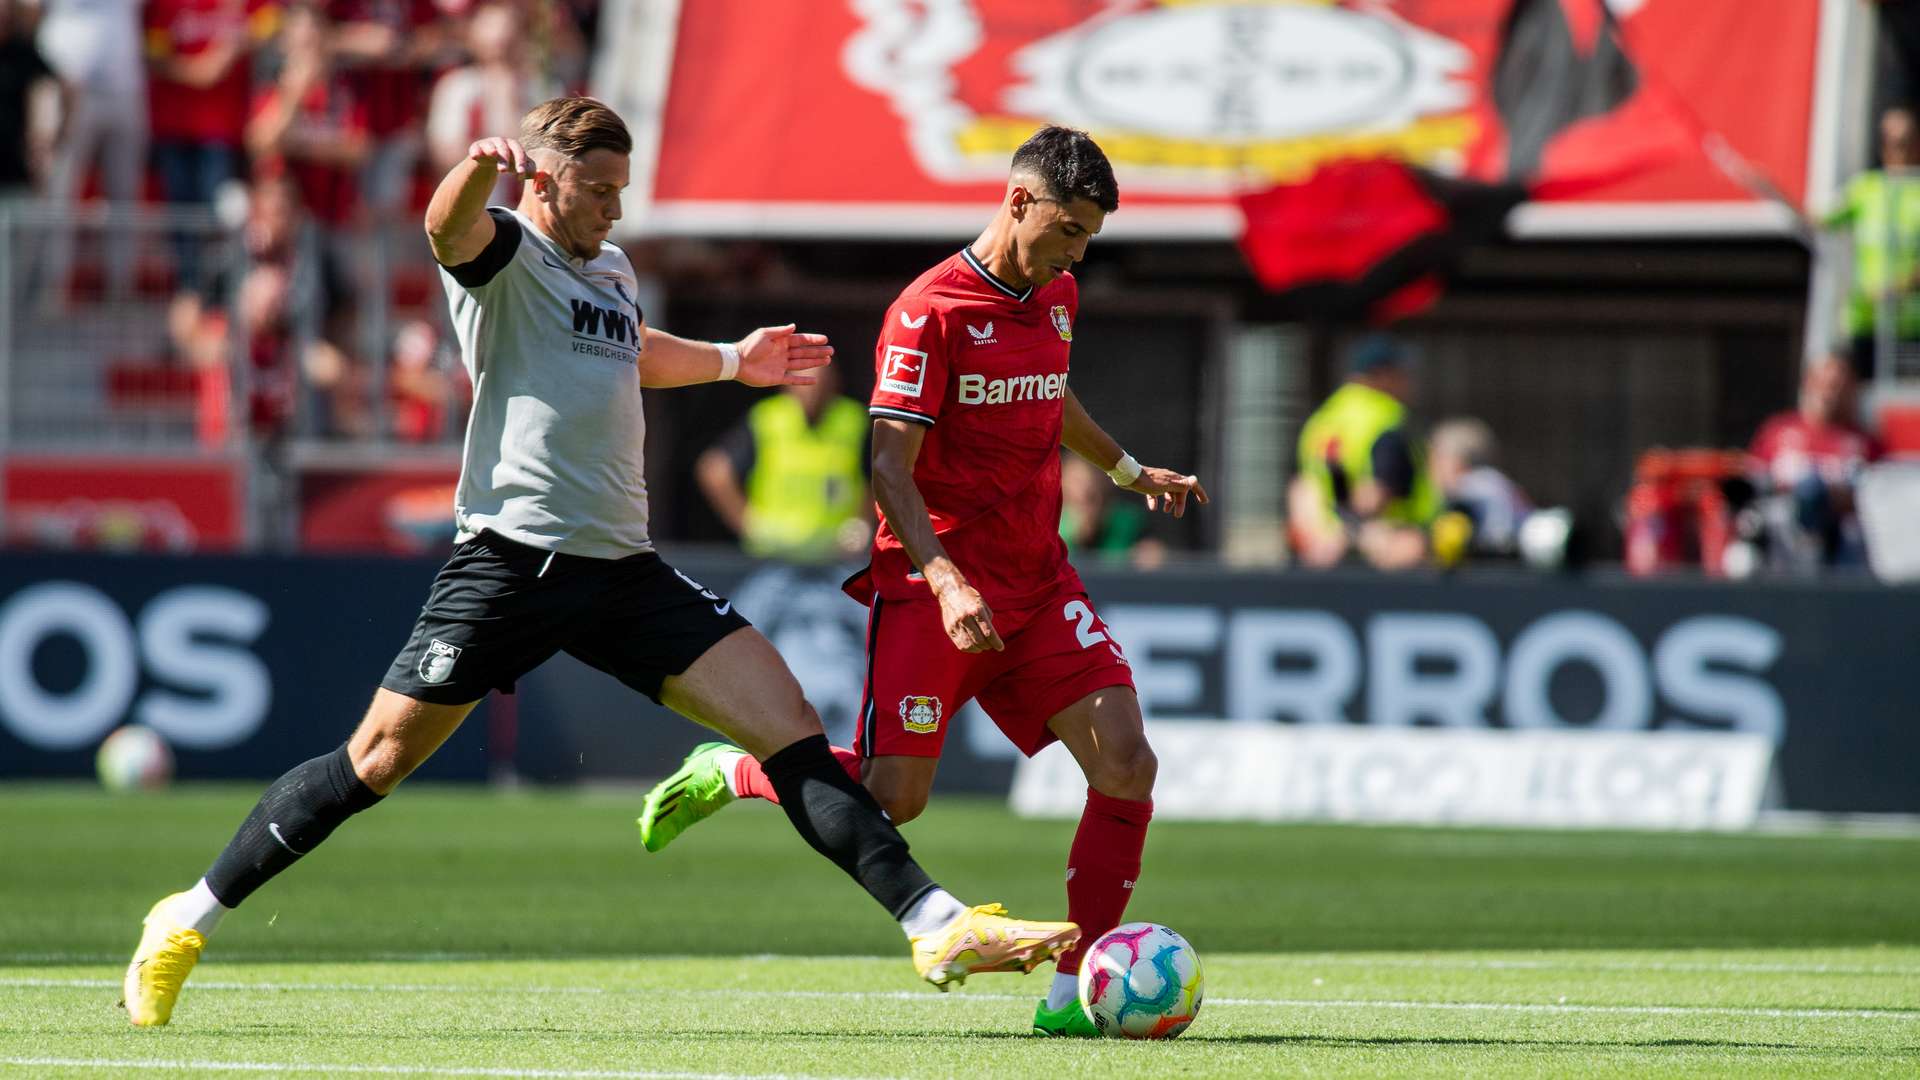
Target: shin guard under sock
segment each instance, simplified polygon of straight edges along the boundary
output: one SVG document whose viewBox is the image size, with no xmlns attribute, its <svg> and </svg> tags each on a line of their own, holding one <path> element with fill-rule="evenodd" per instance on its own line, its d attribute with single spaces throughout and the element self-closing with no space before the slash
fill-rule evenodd
<svg viewBox="0 0 1920 1080">
<path fill-rule="evenodd" d="M 897 920 L 904 917 L 915 902 L 935 885 L 912 858 L 906 843 L 868 791 L 849 777 L 846 769 L 834 756 L 824 735 L 814 735 L 795 742 L 770 756 L 763 764 L 764 772 L 795 829 L 816 850 L 847 872 Z"/>
<path fill-rule="evenodd" d="M 334 751 L 300 764 L 270 785 L 206 875 L 206 882 L 217 900 L 226 907 L 237 907 L 251 893 L 321 843 L 347 818 L 377 803 L 382 797 L 366 786 L 355 773 L 345 744 Z"/>
<path fill-rule="evenodd" d="M 1083 928 L 1079 944 L 1059 958 L 1056 970 L 1061 973 L 1078 972 L 1085 949 L 1120 922 L 1141 869 L 1143 848 L 1152 814 L 1152 802 L 1116 799 L 1089 788 L 1085 809 L 1070 850 L 1067 874 L 1068 918 Z"/>
</svg>

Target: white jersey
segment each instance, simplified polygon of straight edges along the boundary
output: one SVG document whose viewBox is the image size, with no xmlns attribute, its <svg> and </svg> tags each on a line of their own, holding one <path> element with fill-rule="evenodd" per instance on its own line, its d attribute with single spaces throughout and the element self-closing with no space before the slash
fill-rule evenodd
<svg viewBox="0 0 1920 1080">
<path fill-rule="evenodd" d="M 607 242 L 590 261 L 572 257 L 517 211 L 491 207 L 496 237 L 476 259 L 459 267 L 440 267 L 453 322 L 474 391 L 455 506 L 460 541 L 486 530 L 539 549 L 610 560 L 650 550 L 643 450 L 645 432 L 638 361 L 644 342 L 644 316 L 637 303 L 635 274 L 624 252 Z"/>
</svg>

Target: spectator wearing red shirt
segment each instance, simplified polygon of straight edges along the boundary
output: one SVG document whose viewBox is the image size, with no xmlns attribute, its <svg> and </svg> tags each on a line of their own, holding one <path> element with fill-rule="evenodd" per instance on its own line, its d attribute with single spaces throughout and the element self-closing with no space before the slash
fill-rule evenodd
<svg viewBox="0 0 1920 1080">
<path fill-rule="evenodd" d="M 1857 381 L 1852 364 L 1842 355 L 1829 355 L 1809 365 L 1804 374 L 1797 409 L 1778 414 L 1761 425 L 1750 448 L 1760 489 L 1778 496 L 1774 501 L 1782 510 L 1771 523 L 1770 539 L 1779 542 L 1774 563 L 1791 566 L 1862 565 L 1865 552 L 1854 504 L 1855 483 L 1864 469 L 1883 455 L 1882 447 L 1856 422 Z"/>
<path fill-rule="evenodd" d="M 164 197 L 172 201 L 208 205 L 222 183 L 238 177 L 252 76 L 251 52 L 276 32 L 281 12 L 275 0 L 148 0 L 143 16 L 149 71 L 149 103 L 154 160 Z"/>
<path fill-rule="evenodd" d="M 431 73 L 453 38 L 433 0 L 326 0 L 325 11 L 334 28 L 331 45 L 349 90 L 366 105 L 370 147 L 360 179 L 363 203 L 377 219 L 388 219 L 405 210 L 423 140 L 423 128 Z"/>
<path fill-rule="evenodd" d="M 285 173 L 295 180 L 307 210 L 325 226 L 336 230 L 351 223 L 360 204 L 358 171 L 369 155 L 370 131 L 367 106 L 333 73 L 328 53 L 328 29 L 325 16 L 313 7 L 297 7 L 288 14 L 281 44 L 284 59 L 278 80 L 255 97 L 246 127 L 246 142 L 259 177 Z"/>
</svg>

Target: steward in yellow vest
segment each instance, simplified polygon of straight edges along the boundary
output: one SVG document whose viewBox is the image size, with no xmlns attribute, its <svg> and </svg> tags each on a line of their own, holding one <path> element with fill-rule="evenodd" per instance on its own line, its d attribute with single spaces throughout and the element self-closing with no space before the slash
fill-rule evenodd
<svg viewBox="0 0 1920 1080">
<path fill-rule="evenodd" d="M 756 557 L 804 561 L 827 561 L 864 546 L 869 532 L 863 527 L 869 509 L 865 468 L 869 422 L 865 407 L 839 394 L 824 380 L 815 385 L 791 387 L 752 406 L 742 424 L 717 446 L 704 453 L 696 464 L 696 477 L 718 516 L 740 536 L 743 549 Z"/>
<path fill-rule="evenodd" d="M 1289 491 L 1289 516 L 1295 547 L 1308 565 L 1324 566 L 1339 562 L 1353 546 L 1371 563 L 1384 569 L 1415 565 L 1425 556 L 1424 528 L 1434 519 L 1438 505 L 1425 464 L 1424 446 L 1412 433 L 1403 399 L 1411 390 L 1404 349 L 1390 338 L 1377 334 L 1357 342 L 1347 355 L 1348 380 L 1306 420 L 1297 447 L 1298 474 Z"/>
</svg>

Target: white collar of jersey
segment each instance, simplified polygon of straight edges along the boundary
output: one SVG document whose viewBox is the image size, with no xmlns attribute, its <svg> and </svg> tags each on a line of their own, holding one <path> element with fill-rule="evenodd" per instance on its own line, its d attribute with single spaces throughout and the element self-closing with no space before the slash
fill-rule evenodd
<svg viewBox="0 0 1920 1080">
<path fill-rule="evenodd" d="M 999 291 L 1020 302 L 1024 302 L 1033 294 L 1033 288 L 1030 284 L 1025 290 L 1017 290 L 1001 280 L 984 266 L 973 253 L 969 244 L 962 251 L 962 256 L 969 266 L 985 281 Z"/>
</svg>

